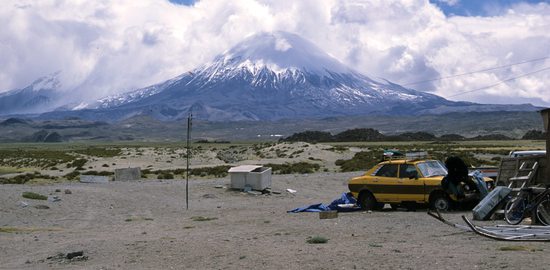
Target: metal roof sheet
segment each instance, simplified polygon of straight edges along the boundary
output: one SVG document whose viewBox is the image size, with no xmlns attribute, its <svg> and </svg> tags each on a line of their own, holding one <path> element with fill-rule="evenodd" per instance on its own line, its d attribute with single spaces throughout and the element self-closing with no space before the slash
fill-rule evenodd
<svg viewBox="0 0 550 270">
<path fill-rule="evenodd" d="M 250 172 L 254 171 L 254 170 L 262 167 L 263 166 L 255 165 L 243 165 L 239 166 L 233 167 L 228 170 L 229 173 L 234 172 Z"/>
</svg>

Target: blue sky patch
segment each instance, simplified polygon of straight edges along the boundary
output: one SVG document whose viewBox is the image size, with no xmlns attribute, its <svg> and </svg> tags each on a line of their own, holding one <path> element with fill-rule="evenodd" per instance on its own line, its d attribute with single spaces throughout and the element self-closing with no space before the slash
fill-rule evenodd
<svg viewBox="0 0 550 270">
<path fill-rule="evenodd" d="M 176 4 L 185 5 L 192 5 L 196 2 L 198 1 L 196 0 L 168 0 L 171 2 Z"/>
<path fill-rule="evenodd" d="M 436 5 L 448 16 L 497 16 L 505 13 L 507 9 L 517 4 L 522 3 L 536 4 L 537 3 L 549 3 L 549 0 L 430 0 L 430 2 Z"/>
</svg>

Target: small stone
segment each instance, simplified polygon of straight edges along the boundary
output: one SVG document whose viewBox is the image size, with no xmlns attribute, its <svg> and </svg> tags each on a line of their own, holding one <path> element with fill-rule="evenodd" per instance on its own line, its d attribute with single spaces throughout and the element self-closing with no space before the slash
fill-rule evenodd
<svg viewBox="0 0 550 270">
<path fill-rule="evenodd" d="M 66 254 L 66 258 L 69 259 L 69 260 L 75 258 L 73 257 L 83 256 L 83 251 L 78 251 L 74 252 L 70 252 Z"/>
<path fill-rule="evenodd" d="M 55 189 L 55 192 L 61 192 L 61 190 L 59 189 Z"/>
<path fill-rule="evenodd" d="M 39 209 L 50 209 L 50 207 L 46 205 L 35 205 L 34 208 Z"/>
<path fill-rule="evenodd" d="M 72 191 L 68 189 L 65 189 L 64 193 L 67 194 L 72 194 Z"/>
</svg>

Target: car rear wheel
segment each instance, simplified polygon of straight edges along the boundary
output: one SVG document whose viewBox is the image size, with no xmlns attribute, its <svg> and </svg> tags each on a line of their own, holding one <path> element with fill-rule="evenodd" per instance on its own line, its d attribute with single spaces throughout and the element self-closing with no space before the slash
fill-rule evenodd
<svg viewBox="0 0 550 270">
<path fill-rule="evenodd" d="M 359 203 L 362 210 L 372 210 L 376 207 L 377 203 L 376 200 L 373 195 L 369 192 L 362 192 L 359 198 Z"/>
<path fill-rule="evenodd" d="M 432 198 L 430 198 L 430 207 L 439 211 L 449 211 L 451 207 L 451 202 L 449 198 L 446 194 L 441 193 L 437 193 L 433 195 L 432 194 Z"/>
</svg>

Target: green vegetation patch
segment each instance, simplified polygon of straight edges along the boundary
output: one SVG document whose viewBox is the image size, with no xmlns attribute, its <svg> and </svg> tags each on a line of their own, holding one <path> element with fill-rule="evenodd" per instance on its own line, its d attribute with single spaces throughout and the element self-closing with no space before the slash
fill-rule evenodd
<svg viewBox="0 0 550 270">
<path fill-rule="evenodd" d="M 125 219 L 125 222 L 140 221 L 151 221 L 155 220 L 153 218 L 138 216 L 134 217 L 132 217 Z"/>
<path fill-rule="evenodd" d="M 209 176 L 220 177 L 224 177 L 228 175 L 228 171 L 231 166 L 221 165 L 221 166 L 193 168 L 189 170 L 189 175 L 194 176 L 206 177 Z M 175 175 L 186 176 L 186 169 L 179 168 L 181 169 L 169 170 L 157 170 L 151 171 L 150 169 L 146 169 L 142 170 L 142 174 L 147 175 L 152 174 L 156 174 L 158 179 L 174 179 Z"/>
<path fill-rule="evenodd" d="M 80 158 L 82 159 L 77 159 L 67 164 L 67 168 L 81 168 L 85 165 L 88 160 L 86 159 Z"/>
<path fill-rule="evenodd" d="M 80 176 L 80 172 L 79 172 L 75 170 L 76 171 L 73 171 L 63 176 L 68 180 L 74 180 L 78 177 Z"/>
<path fill-rule="evenodd" d="M 120 156 L 122 154 L 122 150 L 119 148 L 115 148 L 95 147 L 88 147 L 88 148 L 80 150 L 75 150 L 74 153 L 83 154 L 83 155 L 99 157 L 103 157 L 103 158 Z"/>
<path fill-rule="evenodd" d="M 47 196 L 32 192 L 23 192 L 22 197 L 29 199 L 38 200 L 47 200 L 48 198 Z"/>
<path fill-rule="evenodd" d="M 503 251 L 528 251 L 532 252 L 539 251 L 543 251 L 543 249 L 530 247 L 526 246 L 516 245 L 512 246 L 503 246 L 498 248 L 498 250 Z"/>
<path fill-rule="evenodd" d="M 223 177 L 227 176 L 228 172 L 227 172 L 231 166 L 227 166 L 222 166 L 208 167 L 196 168 L 190 169 L 190 175 L 201 176 L 206 176 L 211 175 L 217 177 Z"/>
<path fill-rule="evenodd" d="M 44 231 L 60 231 L 63 229 L 54 227 L 49 228 L 29 227 L 0 227 L 0 233 L 28 233 Z"/>
<path fill-rule="evenodd" d="M 40 149 L 2 149 L 0 152 L 0 165 L 19 168 L 32 167 L 49 168 L 61 163 L 66 163 L 71 161 L 75 158 L 64 151 Z"/>
<path fill-rule="evenodd" d="M 16 168 L 10 167 L 0 167 L 0 175 L 16 173 L 18 173 L 22 171 Z"/>
<path fill-rule="evenodd" d="M 202 222 L 203 221 L 209 221 L 218 219 L 215 217 L 209 217 L 199 216 L 195 216 L 190 218 L 192 219 L 190 220 Z"/>
<path fill-rule="evenodd" d="M 320 236 L 313 236 L 315 237 L 310 237 L 305 241 L 309 244 L 323 244 L 328 243 L 328 240 L 330 239 Z"/>
<path fill-rule="evenodd" d="M 356 171 L 365 170 L 369 169 L 381 161 L 381 158 L 384 151 L 378 150 L 376 151 L 364 151 L 356 153 L 352 159 L 346 160 L 341 160 L 343 159 L 336 160 L 335 165 L 340 166 L 342 172 Z"/>
<path fill-rule="evenodd" d="M 99 171 L 90 170 L 92 171 L 87 171 L 83 173 L 82 174 L 82 175 L 86 175 L 101 176 L 110 176 L 114 175 L 114 172 L 106 171 Z"/>
<path fill-rule="evenodd" d="M 294 173 L 300 174 L 313 173 L 319 170 L 320 169 L 320 165 L 319 164 L 304 162 L 296 162 L 298 163 L 294 163 L 276 164 L 270 163 L 263 165 L 266 167 L 271 167 L 274 174 L 296 174 Z"/>
<path fill-rule="evenodd" d="M 32 172 L 34 173 L 30 173 L 18 175 L 11 178 L 0 178 L 0 184 L 24 184 L 34 179 L 54 179 L 58 178 L 54 176 L 44 175 L 38 172 Z"/>
</svg>

